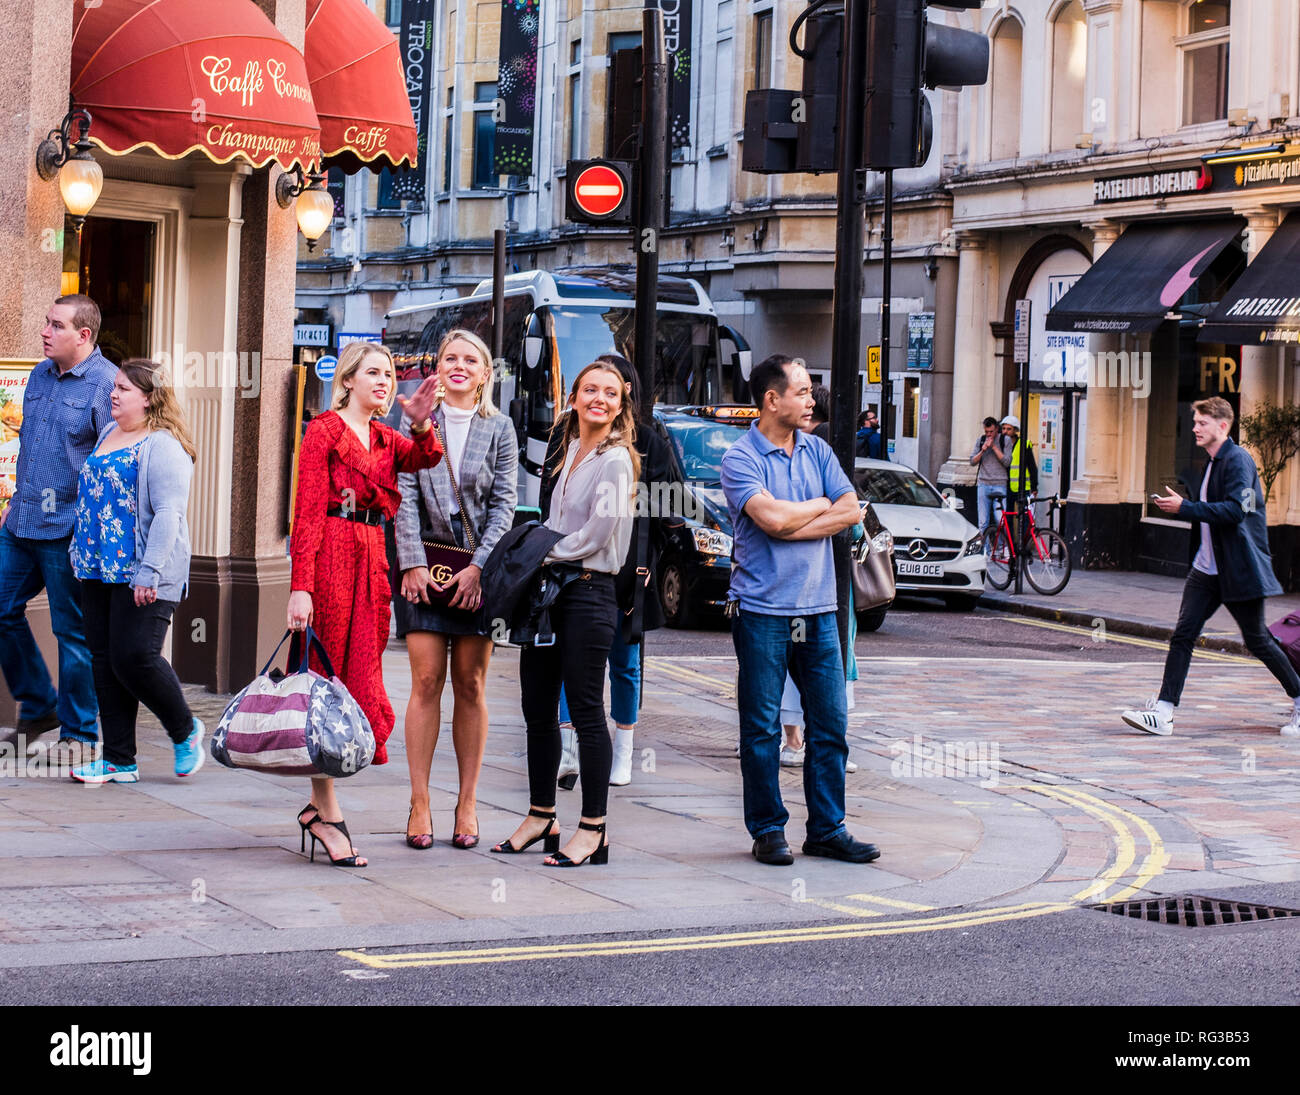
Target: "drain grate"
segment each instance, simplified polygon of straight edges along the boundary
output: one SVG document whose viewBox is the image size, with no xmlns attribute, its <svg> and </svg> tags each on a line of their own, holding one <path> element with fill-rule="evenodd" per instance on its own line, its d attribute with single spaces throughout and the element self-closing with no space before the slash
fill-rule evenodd
<svg viewBox="0 0 1300 1095">
<path fill-rule="evenodd" d="M 1202 927 L 1244 923 L 1252 923 L 1300 916 L 1300 910 L 1196 895 L 1170 895 L 1164 897 L 1093 905 L 1088 907 L 1096 910 L 1153 922 L 1191 927 Z"/>
</svg>

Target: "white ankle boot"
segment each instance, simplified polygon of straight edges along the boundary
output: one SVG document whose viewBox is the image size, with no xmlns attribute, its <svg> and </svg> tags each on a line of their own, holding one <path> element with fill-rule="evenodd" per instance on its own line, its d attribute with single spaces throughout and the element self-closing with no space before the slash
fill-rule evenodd
<svg viewBox="0 0 1300 1095">
<path fill-rule="evenodd" d="M 613 743 L 613 755 L 610 778 L 610 786 L 624 786 L 630 784 L 632 763 L 634 750 L 633 743 L 634 729 L 616 728 Z"/>
<path fill-rule="evenodd" d="M 562 744 L 562 752 L 558 774 L 558 785 L 565 790 L 572 790 L 576 783 L 579 771 L 576 735 L 575 727 L 562 725 L 560 729 Z"/>
</svg>

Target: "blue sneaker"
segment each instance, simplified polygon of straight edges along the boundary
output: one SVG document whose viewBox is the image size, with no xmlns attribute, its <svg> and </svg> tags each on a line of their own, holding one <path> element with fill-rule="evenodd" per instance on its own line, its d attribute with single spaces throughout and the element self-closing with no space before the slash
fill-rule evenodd
<svg viewBox="0 0 1300 1095">
<path fill-rule="evenodd" d="M 133 783 L 139 780 L 138 765 L 119 766 L 100 758 L 85 765 L 73 769 L 70 774 L 74 781 L 95 785 L 112 782 L 123 783 Z"/>
<path fill-rule="evenodd" d="M 179 777 L 186 777 L 192 775 L 200 769 L 205 759 L 202 742 L 206 728 L 204 723 L 197 718 L 193 718 L 193 730 L 183 743 L 174 744 L 175 756 L 175 774 Z"/>
</svg>

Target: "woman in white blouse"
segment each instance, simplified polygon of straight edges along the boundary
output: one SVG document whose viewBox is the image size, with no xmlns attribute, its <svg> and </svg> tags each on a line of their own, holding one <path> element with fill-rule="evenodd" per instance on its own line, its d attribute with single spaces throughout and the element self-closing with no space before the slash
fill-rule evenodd
<svg viewBox="0 0 1300 1095">
<path fill-rule="evenodd" d="M 566 583 L 550 614 L 557 641 L 549 647 L 525 646 L 520 659 L 522 706 L 526 723 L 531 807 L 528 815 L 509 840 L 492 848 L 494 852 L 513 853 L 545 840 L 546 865 L 568 867 L 608 862 L 605 818 L 612 753 L 604 702 L 606 662 L 618 622 L 614 580 L 628 551 L 634 515 L 633 494 L 641 463 L 635 448 L 635 422 L 622 376 L 611 364 L 597 361 L 584 368 L 576 378 L 568 401 L 573 413 L 564 417 L 564 459 L 552 498 L 548 527 L 564 534 L 547 557 L 547 564 L 557 564 Z M 578 738 L 582 793 L 582 818 L 575 833 L 560 852 L 558 823 L 555 819 L 556 783 L 561 751 L 558 708 L 562 683 Z"/>
</svg>

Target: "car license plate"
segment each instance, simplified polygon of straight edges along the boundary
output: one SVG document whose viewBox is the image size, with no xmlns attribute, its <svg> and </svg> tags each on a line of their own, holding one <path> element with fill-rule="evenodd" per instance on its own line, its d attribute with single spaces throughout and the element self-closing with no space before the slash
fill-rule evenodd
<svg viewBox="0 0 1300 1095">
<path fill-rule="evenodd" d="M 899 576 L 943 577 L 943 565 L 938 563 L 922 563 L 898 560 L 897 565 Z"/>
</svg>

